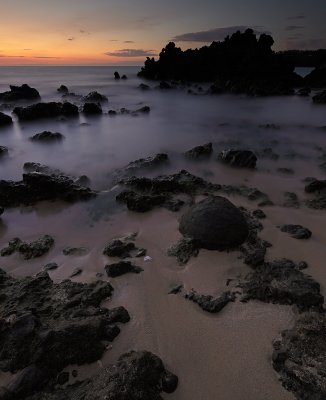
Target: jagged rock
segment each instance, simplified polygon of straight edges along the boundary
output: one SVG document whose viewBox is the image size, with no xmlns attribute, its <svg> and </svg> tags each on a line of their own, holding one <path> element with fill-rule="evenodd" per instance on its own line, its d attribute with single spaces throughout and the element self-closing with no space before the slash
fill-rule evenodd
<svg viewBox="0 0 326 400">
<path fill-rule="evenodd" d="M 63 254 L 67 256 L 82 256 L 86 254 L 88 250 L 87 248 L 83 247 L 67 247 L 63 249 Z"/>
<path fill-rule="evenodd" d="M 168 249 L 167 254 L 170 256 L 176 257 L 179 264 L 183 265 L 187 263 L 191 257 L 195 257 L 198 255 L 199 251 L 198 245 L 197 245 L 196 241 L 190 238 L 183 238 L 178 241 L 178 242 L 174 244 Z"/>
<path fill-rule="evenodd" d="M 1 112 L 0 113 L 0 127 L 3 126 L 9 125 L 13 123 L 12 118 L 8 115 Z"/>
<path fill-rule="evenodd" d="M 326 90 L 323 90 L 325 91 L 319 93 L 312 97 L 313 102 L 319 104 L 326 104 Z"/>
<path fill-rule="evenodd" d="M 133 264 L 129 261 L 120 261 L 120 262 L 104 266 L 108 277 L 117 277 L 123 275 L 127 273 L 137 273 L 137 274 L 143 271 L 143 269 Z"/>
<path fill-rule="evenodd" d="M 28 243 L 22 241 L 18 238 L 15 238 L 10 241 L 7 247 L 1 250 L 1 256 L 9 256 L 15 252 L 19 252 L 23 257 L 26 261 L 32 258 L 42 257 L 41 256 L 47 253 L 54 244 L 54 239 L 48 235 L 44 235 L 44 236 L 32 242 Z"/>
<path fill-rule="evenodd" d="M 222 293 L 219 297 L 214 297 L 210 295 L 202 295 L 198 294 L 195 290 L 192 290 L 184 295 L 185 298 L 194 302 L 199 305 L 199 307 L 205 311 L 212 313 L 216 313 L 221 311 L 229 302 L 234 302 L 236 296 L 229 291 Z"/>
<path fill-rule="evenodd" d="M 118 80 L 120 79 L 120 75 L 119 72 L 115 71 L 114 73 L 114 77 L 117 81 Z"/>
<path fill-rule="evenodd" d="M 4 146 L 0 146 L 0 158 L 1 158 L 6 155 L 8 155 L 8 148 Z"/>
<path fill-rule="evenodd" d="M 326 189 L 326 180 L 319 180 L 312 178 L 312 179 L 305 187 L 305 189 L 304 189 L 306 193 L 313 193 L 317 192 L 320 193 L 321 191 Z"/>
<path fill-rule="evenodd" d="M 158 206 L 162 206 L 166 201 L 167 197 L 163 195 L 145 195 L 139 194 L 133 191 L 125 190 L 115 197 L 117 201 L 126 204 L 128 209 L 132 211 L 139 212 L 145 212 L 149 211 Z"/>
<path fill-rule="evenodd" d="M 197 146 L 185 152 L 185 156 L 192 159 L 197 159 L 206 158 L 210 157 L 213 151 L 212 144 L 213 143 L 209 143 L 199 146 Z"/>
<path fill-rule="evenodd" d="M 75 268 L 72 273 L 71 272 L 70 278 L 80 275 L 82 273 L 82 269 L 80 268 Z"/>
<path fill-rule="evenodd" d="M 109 99 L 105 96 L 95 91 L 94 91 L 92 92 L 91 92 L 87 95 L 83 97 L 83 100 L 86 102 L 96 103 L 99 102 L 107 102 L 108 100 Z"/>
<path fill-rule="evenodd" d="M 298 264 L 286 259 L 281 259 L 259 266 L 252 272 L 248 274 L 240 284 L 244 294 L 242 301 L 255 300 L 259 300 L 268 303 L 274 303 L 286 305 L 297 305 L 300 310 L 306 310 L 312 308 L 321 309 L 324 300 L 320 292 L 320 285 L 309 276 L 305 274 L 301 271 L 302 265 Z"/>
<path fill-rule="evenodd" d="M 34 135 L 30 138 L 32 141 L 49 142 L 56 141 L 60 141 L 64 139 L 64 135 L 58 132 L 43 131 L 43 132 Z"/>
<path fill-rule="evenodd" d="M 49 200 L 61 200 L 71 202 L 84 200 L 88 200 L 96 196 L 96 192 L 75 183 L 69 178 L 63 175 L 48 175 L 43 173 L 34 172 L 23 174 L 23 180 L 19 182 L 0 180 L 0 205 L 7 207 L 16 207 L 20 205 L 27 205 L 34 204 L 40 201 Z"/>
<path fill-rule="evenodd" d="M 252 213 L 255 218 L 261 219 L 265 219 L 266 217 L 266 215 L 263 210 L 259 209 L 255 210 Z"/>
<path fill-rule="evenodd" d="M 78 115 L 78 107 L 68 102 L 62 103 L 50 102 L 48 103 L 39 103 L 35 104 L 25 107 L 15 107 L 13 111 L 17 116 L 20 120 L 24 121 L 45 118 L 53 118 L 61 116 L 74 116 Z"/>
<path fill-rule="evenodd" d="M 319 210 L 326 209 L 326 196 L 321 196 L 315 199 L 306 200 L 305 203 L 306 204 L 308 208 Z"/>
<path fill-rule="evenodd" d="M 91 185 L 91 181 L 89 177 L 85 175 L 81 175 L 81 176 L 77 178 L 74 182 L 76 184 L 81 186 L 88 187 Z"/>
<path fill-rule="evenodd" d="M 93 115 L 102 114 L 102 107 L 99 105 L 101 104 L 86 102 L 83 106 L 82 111 L 84 114 Z"/>
<path fill-rule="evenodd" d="M 310 230 L 300 225 L 294 225 L 288 224 L 290 225 L 283 225 L 279 227 L 282 232 L 285 232 L 290 234 L 290 236 L 296 239 L 307 239 L 311 237 L 312 233 Z"/>
<path fill-rule="evenodd" d="M 298 197 L 295 193 L 291 192 L 285 192 L 284 195 L 285 200 L 283 204 L 284 207 L 291 208 L 298 208 L 300 207 L 300 203 Z"/>
<path fill-rule="evenodd" d="M 58 92 L 64 94 L 68 94 L 69 92 L 69 90 L 67 86 L 63 85 L 61 85 L 57 90 Z"/>
<path fill-rule="evenodd" d="M 283 386 L 294 394 L 297 399 L 308 400 L 312 399 L 317 400 L 322 400 L 326 398 L 326 376 L 325 372 L 326 358 L 326 317 L 324 313 L 310 312 L 306 312 L 301 315 L 295 323 L 293 328 L 282 332 L 280 336 L 273 344 L 274 349 L 272 357 L 273 366 L 280 376 Z"/>
<path fill-rule="evenodd" d="M 31 88 L 29 85 L 25 84 L 21 85 L 23 86 L 18 86 L 10 85 L 10 91 L 0 93 L 0 100 L 3 101 L 8 101 L 27 100 L 36 99 L 40 98 L 40 94 L 39 93 L 35 88 Z"/>
<path fill-rule="evenodd" d="M 219 196 L 210 196 L 191 207 L 181 218 L 179 228 L 180 232 L 184 235 L 193 239 L 197 242 L 199 247 L 201 247 L 212 250 L 222 250 L 235 248 L 243 243 L 248 236 L 248 227 L 245 219 L 241 212 L 227 199 Z"/>
<path fill-rule="evenodd" d="M 124 258 L 131 257 L 131 252 L 137 250 L 138 250 L 133 242 L 128 242 L 118 239 L 113 239 L 113 240 L 109 242 L 106 246 L 103 251 L 103 254 L 108 256 L 111 257 L 117 257 Z"/>
<path fill-rule="evenodd" d="M 61 170 L 50 167 L 49 166 L 38 163 L 32 162 L 25 162 L 23 166 L 24 171 L 29 172 L 36 172 L 43 173 L 49 175 L 62 175 L 63 173 Z"/>
<path fill-rule="evenodd" d="M 46 264 L 43 268 L 44 271 L 50 271 L 58 268 L 59 267 L 57 263 L 51 262 L 53 263 L 50 263 Z"/>
<path fill-rule="evenodd" d="M 218 156 L 218 160 L 222 161 L 224 163 L 229 164 L 227 165 L 243 168 L 255 168 L 256 166 L 257 158 L 255 154 L 251 151 L 247 150 L 237 150 L 231 149 L 229 150 L 225 150 L 221 152 Z"/>
</svg>

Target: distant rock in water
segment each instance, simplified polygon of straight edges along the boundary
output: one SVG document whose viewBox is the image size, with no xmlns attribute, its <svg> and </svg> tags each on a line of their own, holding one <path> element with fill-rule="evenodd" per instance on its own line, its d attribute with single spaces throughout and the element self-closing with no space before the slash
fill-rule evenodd
<svg viewBox="0 0 326 400">
<path fill-rule="evenodd" d="M 64 139 L 64 137 L 61 133 L 57 132 L 43 131 L 43 132 L 36 134 L 30 138 L 33 141 L 45 142 L 60 141 Z"/>
<path fill-rule="evenodd" d="M 127 80 L 128 79 L 126 75 L 122 75 L 121 79 L 123 80 Z"/>
<path fill-rule="evenodd" d="M 210 157 L 213 151 L 212 144 L 213 143 L 208 143 L 203 145 L 197 146 L 185 152 L 185 156 L 188 158 L 193 159 L 201 159 Z"/>
<path fill-rule="evenodd" d="M 89 115 L 97 115 L 102 114 L 102 108 L 99 104 L 87 102 L 87 103 L 84 104 L 82 110 L 83 113 Z"/>
<path fill-rule="evenodd" d="M 59 93 L 64 94 L 68 94 L 69 92 L 69 90 L 67 86 L 63 85 L 61 85 L 57 90 Z"/>
<path fill-rule="evenodd" d="M 274 43 L 273 37 L 262 33 L 258 39 L 251 28 L 242 33 L 239 31 L 228 37 L 222 42 L 214 42 L 209 46 L 205 46 L 199 49 L 182 51 L 172 41 L 162 50 L 157 61 L 148 57 L 144 66 L 139 73 L 140 77 L 163 81 L 172 80 L 216 82 L 211 91 L 219 93 L 225 91 L 232 92 L 247 93 L 253 95 L 286 94 L 293 94 L 293 87 L 302 85 L 302 78 L 294 72 L 294 68 L 287 63 L 281 55 L 275 53 L 271 48 Z M 172 86 L 168 84 L 164 88 L 171 88 Z"/>
<path fill-rule="evenodd" d="M 319 93 L 312 97 L 314 103 L 321 104 L 326 104 L 326 90 L 322 91 L 324 92 Z"/>
<path fill-rule="evenodd" d="M 0 113 L 0 127 L 2 126 L 6 126 L 12 124 L 12 118 L 8 115 L 1 112 Z"/>
<path fill-rule="evenodd" d="M 150 90 L 150 86 L 146 84 L 142 83 L 138 86 L 139 89 L 144 90 Z"/>
<path fill-rule="evenodd" d="M 255 168 L 256 166 L 257 158 L 255 154 L 251 151 L 249 150 L 237 150 L 231 149 L 229 150 L 225 150 L 221 152 L 218 156 L 218 160 L 222 161 L 222 162 L 230 165 L 231 166 L 243 168 Z"/>
<path fill-rule="evenodd" d="M 314 69 L 314 70 L 304 77 L 304 84 L 311 87 L 318 88 L 322 88 L 326 87 L 326 66 L 322 66 Z"/>
<path fill-rule="evenodd" d="M 25 107 L 15 107 L 13 111 L 21 121 L 34 120 L 44 118 L 54 118 L 60 116 L 74 116 L 78 115 L 78 107 L 71 103 L 67 102 L 63 103 L 50 102 L 48 103 L 39 103 L 35 104 Z"/>
<path fill-rule="evenodd" d="M 200 247 L 211 250 L 223 250 L 235 248 L 243 243 L 247 239 L 249 232 L 247 223 L 243 215 L 238 208 L 233 205 L 230 201 L 223 197 L 219 196 L 210 196 L 191 207 L 181 218 L 179 228 L 180 232 L 185 236 L 194 239 Z"/>
<path fill-rule="evenodd" d="M 4 156 L 8 155 L 8 148 L 4 146 L 0 146 L 0 158 L 4 157 Z"/>
<path fill-rule="evenodd" d="M 40 95 L 38 91 L 34 88 L 31 88 L 29 85 L 25 84 L 21 85 L 23 86 L 16 86 L 10 85 L 10 91 L 0 93 L 0 100 L 5 101 L 31 100 L 38 99 L 39 99 Z"/>
<path fill-rule="evenodd" d="M 114 73 L 114 77 L 116 80 L 120 80 L 120 76 L 119 72 L 115 71 Z"/>
<path fill-rule="evenodd" d="M 87 95 L 83 97 L 83 101 L 88 102 L 108 102 L 108 98 L 105 96 L 95 91 L 91 92 Z"/>
</svg>

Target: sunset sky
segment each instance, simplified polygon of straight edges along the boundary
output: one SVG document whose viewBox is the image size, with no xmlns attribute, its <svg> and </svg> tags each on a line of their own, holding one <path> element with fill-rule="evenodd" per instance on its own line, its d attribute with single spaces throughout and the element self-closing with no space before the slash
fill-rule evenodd
<svg viewBox="0 0 326 400">
<path fill-rule="evenodd" d="M 181 48 L 199 47 L 214 40 L 222 40 L 228 34 L 238 29 L 253 28 L 258 32 L 271 32 L 275 40 L 274 49 L 307 49 L 326 48 L 326 0 L 275 0 L 267 2 L 260 0 L 172 0 L 159 1 L 151 0 L 0 0 L 1 23 L 0 28 L 0 65 L 58 64 L 69 65 L 105 65 L 112 64 L 141 65 L 146 55 L 157 55 L 169 40 L 174 40 Z"/>
</svg>

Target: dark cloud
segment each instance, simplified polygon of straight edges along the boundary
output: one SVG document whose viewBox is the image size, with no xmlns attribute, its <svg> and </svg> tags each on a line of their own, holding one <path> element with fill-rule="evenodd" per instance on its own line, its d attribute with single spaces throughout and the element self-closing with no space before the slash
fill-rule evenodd
<svg viewBox="0 0 326 400">
<path fill-rule="evenodd" d="M 119 49 L 121 50 L 117 50 L 114 52 L 106 52 L 105 54 L 109 56 L 120 57 L 131 57 L 150 56 L 156 56 L 157 54 L 154 50 L 134 49 Z"/>
<path fill-rule="evenodd" d="M 300 15 L 292 16 L 290 16 L 286 19 L 289 20 L 301 20 L 306 19 L 306 16 L 302 14 L 298 14 Z"/>
<path fill-rule="evenodd" d="M 135 42 L 131 40 L 127 40 L 127 41 L 122 42 L 124 43 L 135 43 Z"/>
<path fill-rule="evenodd" d="M 71 37 L 66 40 L 70 41 L 74 41 L 76 39 L 73 37 Z"/>
<path fill-rule="evenodd" d="M 289 25 L 284 28 L 286 32 L 287 31 L 292 31 L 296 30 L 305 29 L 305 26 L 291 25 Z"/>
<path fill-rule="evenodd" d="M 262 26 L 254 26 L 250 27 L 246 26 L 228 26 L 230 27 L 217 28 L 205 31 L 196 32 L 183 34 L 175 36 L 172 40 L 178 42 L 210 42 L 215 41 L 224 40 L 226 36 L 230 35 L 237 31 L 244 31 L 248 28 L 253 29 L 256 34 L 260 34 L 265 33 L 269 34 L 271 32 L 264 30 Z"/>
</svg>

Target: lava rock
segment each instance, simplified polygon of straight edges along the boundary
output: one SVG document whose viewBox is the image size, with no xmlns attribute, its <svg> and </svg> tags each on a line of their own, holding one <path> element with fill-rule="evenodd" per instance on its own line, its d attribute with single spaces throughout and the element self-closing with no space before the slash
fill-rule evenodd
<svg viewBox="0 0 326 400">
<path fill-rule="evenodd" d="M 139 194 L 133 191 L 126 191 L 128 190 L 122 192 L 116 196 L 116 200 L 127 205 L 127 207 L 130 211 L 139 212 L 145 212 L 149 211 L 158 206 L 162 206 L 167 200 L 166 196 L 162 195 L 145 195 Z"/>
<path fill-rule="evenodd" d="M 101 104 L 86 102 L 83 106 L 82 112 L 85 114 L 89 115 L 93 115 L 102 114 L 102 107 L 99 105 Z"/>
<path fill-rule="evenodd" d="M 152 109 L 148 106 L 144 106 L 140 108 L 135 111 L 135 113 L 144 113 L 146 114 L 150 112 L 151 110 Z"/>
<path fill-rule="evenodd" d="M 259 209 L 255 210 L 252 213 L 252 215 L 256 218 L 261 219 L 265 219 L 266 217 L 266 215 L 263 210 Z"/>
<path fill-rule="evenodd" d="M 120 79 L 120 75 L 119 72 L 115 71 L 114 73 L 114 77 L 117 81 L 118 80 Z"/>
<path fill-rule="evenodd" d="M 320 193 L 321 191 L 326 189 L 326 180 L 322 180 L 312 179 L 305 187 L 305 189 L 304 189 L 306 193 L 313 193 L 317 192 Z"/>
<path fill-rule="evenodd" d="M 80 268 L 75 268 L 72 273 L 71 272 L 70 278 L 80 275 L 82 273 L 82 269 Z"/>
<path fill-rule="evenodd" d="M 185 156 L 188 158 L 193 159 L 199 159 L 206 158 L 210 157 L 213 151 L 212 144 L 213 143 L 209 143 L 199 146 L 197 146 L 185 152 Z"/>
<path fill-rule="evenodd" d="M 88 251 L 88 249 L 84 247 L 67 247 L 63 249 L 63 254 L 66 256 L 81 256 L 85 255 Z"/>
<path fill-rule="evenodd" d="M 62 94 L 68 94 L 69 92 L 69 90 L 67 86 L 63 85 L 62 85 L 57 89 L 57 93 L 58 92 Z"/>
<path fill-rule="evenodd" d="M 24 171 L 29 172 L 34 172 L 43 173 L 49 175 L 62 175 L 63 173 L 61 170 L 55 169 L 46 165 L 38 163 L 32 162 L 25 162 L 23 166 Z"/>
<path fill-rule="evenodd" d="M 67 102 L 63 103 L 50 102 L 48 103 L 39 103 L 35 104 L 25 107 L 14 107 L 13 113 L 17 115 L 18 119 L 24 121 L 40 119 L 45 118 L 53 118 L 61 116 L 74 116 L 78 115 L 78 107 L 71 103 Z"/>
<path fill-rule="evenodd" d="M 310 230 L 300 225 L 294 225 L 288 224 L 290 225 L 283 225 L 279 227 L 282 232 L 289 233 L 291 237 L 295 238 L 296 239 L 307 239 L 311 237 L 312 233 Z"/>
<path fill-rule="evenodd" d="M 182 234 L 195 240 L 200 247 L 212 250 L 223 250 L 235 248 L 243 243 L 247 238 L 249 233 L 247 223 L 243 215 L 238 208 L 233 205 L 229 200 L 220 196 L 211 196 L 206 199 L 201 201 L 192 207 L 181 217 L 179 229 Z"/>
<path fill-rule="evenodd" d="M 108 265 L 105 266 L 105 270 L 107 274 L 108 277 L 117 277 L 123 275 L 127 273 L 137 273 L 137 274 L 143 271 L 143 269 L 133 264 L 129 261 L 120 261 L 120 262 Z"/>
<path fill-rule="evenodd" d="M 26 84 L 21 85 L 23 86 L 18 86 L 10 85 L 10 91 L 0 93 L 0 100 L 5 101 L 9 101 L 28 100 L 39 99 L 40 95 L 38 91 L 34 88 L 33 88 Z"/>
<path fill-rule="evenodd" d="M 34 135 L 30 138 L 32 141 L 47 142 L 60 141 L 64 139 L 64 135 L 58 132 L 43 131 L 43 132 Z"/>
<path fill-rule="evenodd" d="M 218 297 L 214 297 L 210 295 L 202 295 L 198 294 L 194 289 L 192 291 L 184 295 L 185 298 L 194 302 L 199 305 L 202 310 L 212 313 L 216 313 L 221 311 L 229 302 L 235 302 L 235 295 L 230 292 L 226 292 L 222 293 L 222 295 Z"/>
<path fill-rule="evenodd" d="M 123 80 L 127 80 L 128 79 L 126 75 L 122 75 L 121 79 Z"/>
<path fill-rule="evenodd" d="M 326 196 L 321 196 L 315 199 L 306 200 L 305 203 L 307 206 L 309 208 L 317 210 L 321 210 L 326 209 Z"/>
<path fill-rule="evenodd" d="M 111 257 L 117 257 L 124 258 L 131 257 L 131 256 L 130 252 L 136 250 L 137 250 L 135 244 L 132 242 L 126 242 L 122 240 L 118 239 L 113 239 L 113 240 L 109 242 L 106 246 L 103 251 L 103 254 L 108 256 Z"/>
<path fill-rule="evenodd" d="M 291 192 L 284 192 L 284 199 L 283 207 L 292 208 L 298 208 L 300 207 L 300 203 L 298 197 L 295 193 Z"/>
<path fill-rule="evenodd" d="M 257 158 L 255 154 L 251 151 L 247 150 L 237 150 L 231 149 L 229 150 L 225 150 L 221 152 L 218 156 L 218 160 L 222 162 L 231 166 L 242 168 L 255 168 L 256 166 Z"/>
<path fill-rule="evenodd" d="M 1 112 L 0 113 L 0 127 L 2 126 L 6 126 L 12 124 L 12 118 L 8 115 Z"/>
<path fill-rule="evenodd" d="M 326 90 L 325 90 L 320 93 L 319 93 L 312 97 L 313 102 L 319 104 L 326 104 Z"/>
<path fill-rule="evenodd" d="M 99 102 L 108 102 L 108 98 L 105 96 L 95 91 L 91 92 L 87 95 L 83 97 L 83 100 L 86 102 L 96 103 Z"/>
<path fill-rule="evenodd" d="M 300 88 L 297 93 L 299 96 L 308 97 L 311 93 L 311 88 L 309 87 L 303 87 L 305 88 Z"/>
<path fill-rule="evenodd" d="M 28 243 L 22 241 L 18 238 L 15 238 L 9 242 L 8 247 L 2 249 L 0 253 L 2 257 L 11 255 L 15 252 L 19 252 L 23 257 L 26 260 L 33 258 L 41 257 L 49 251 L 54 244 L 54 240 L 50 235 L 45 235 L 35 241 Z"/>
<path fill-rule="evenodd" d="M 190 238 L 183 238 L 178 241 L 178 242 L 174 244 L 168 249 L 167 253 L 169 256 L 173 256 L 177 258 L 179 265 L 184 265 L 188 262 L 191 257 L 197 257 L 199 250 L 198 245 L 195 240 L 194 240 Z"/>
<path fill-rule="evenodd" d="M 59 267 L 57 263 L 54 262 L 46 264 L 43 268 L 44 271 L 50 271 L 58 268 Z"/>
<path fill-rule="evenodd" d="M 2 158 L 4 156 L 8 155 L 8 148 L 4 146 L 0 146 L 0 158 Z"/>
</svg>

